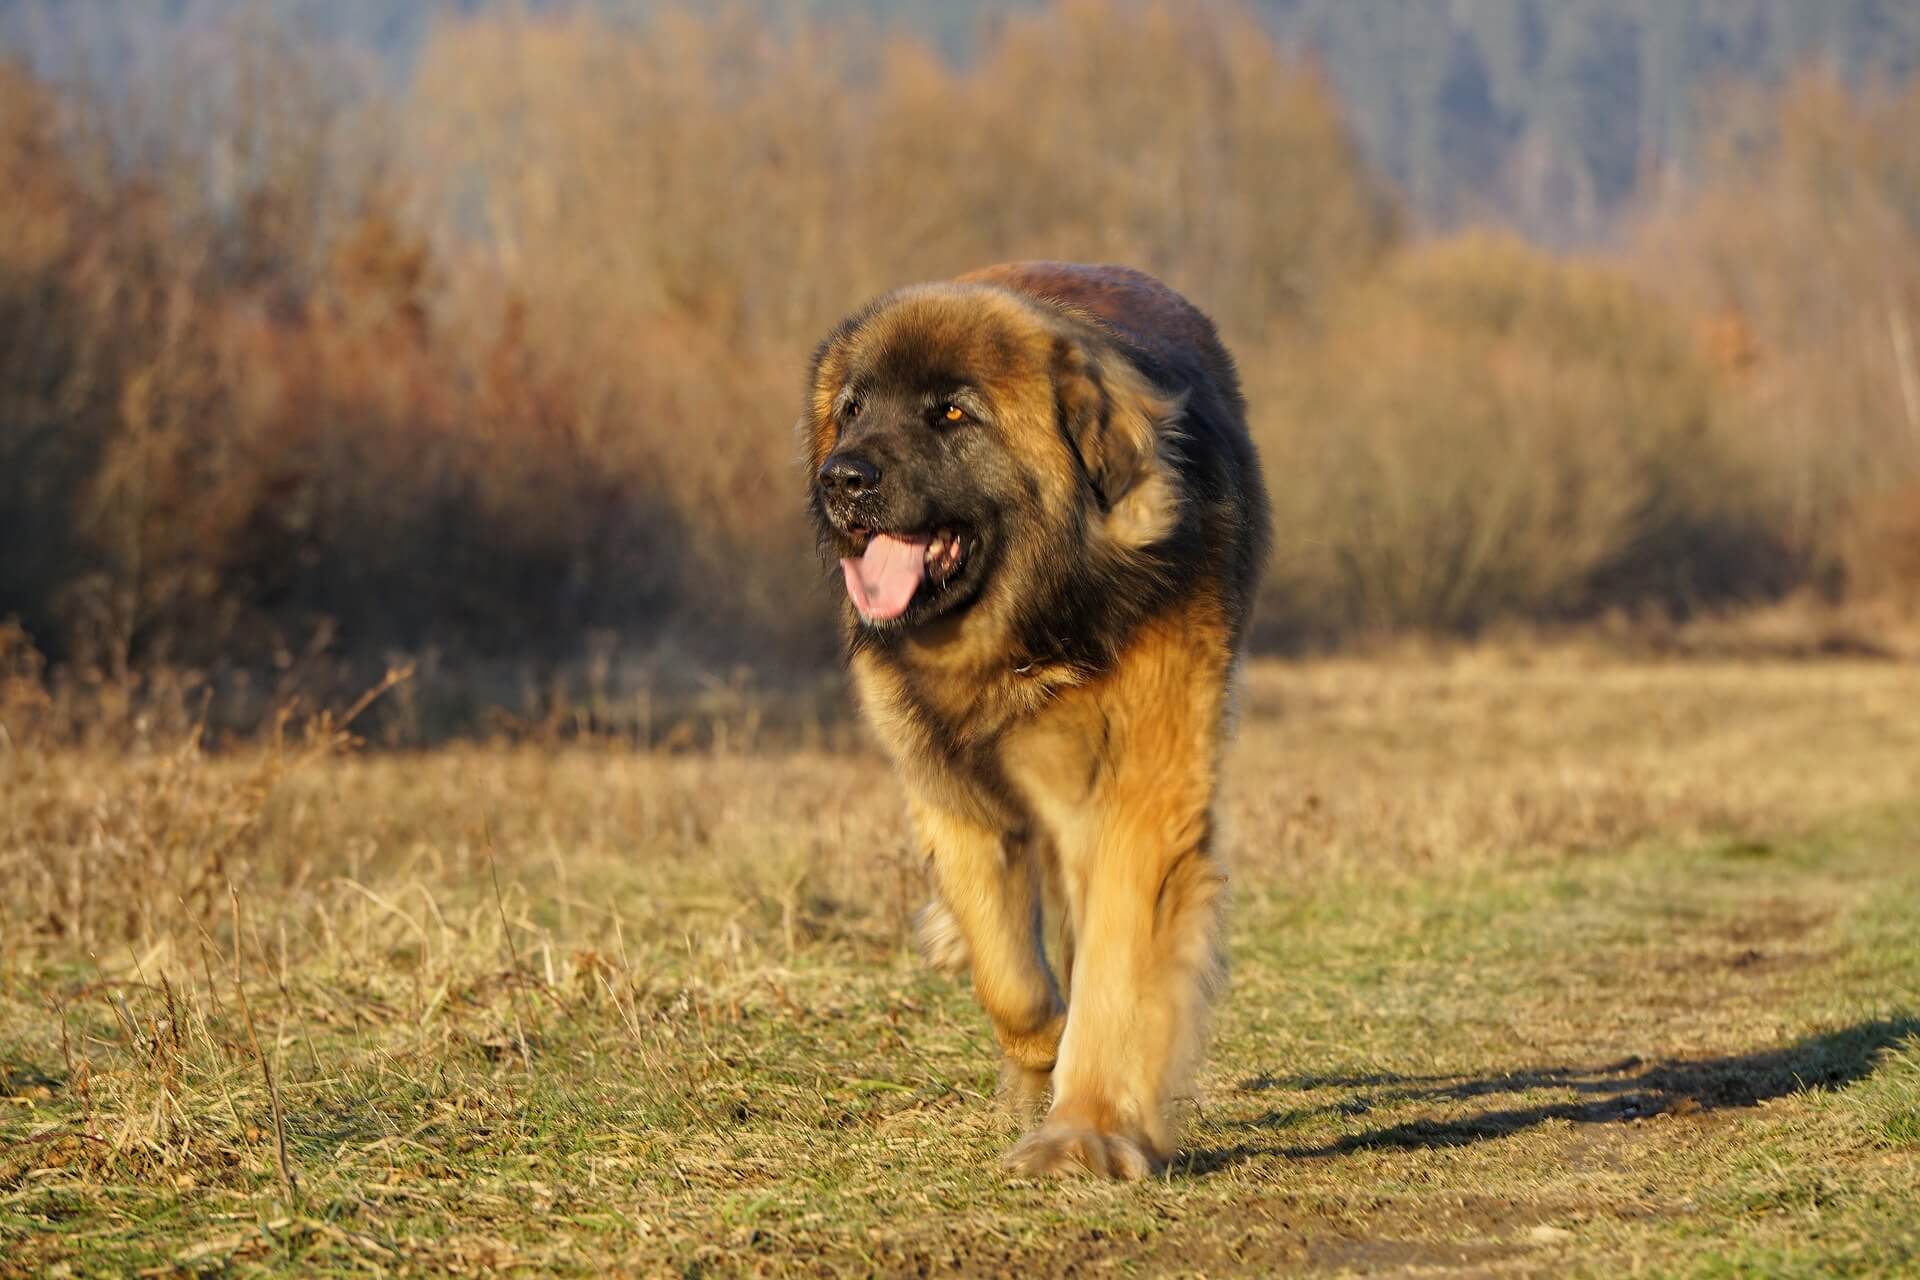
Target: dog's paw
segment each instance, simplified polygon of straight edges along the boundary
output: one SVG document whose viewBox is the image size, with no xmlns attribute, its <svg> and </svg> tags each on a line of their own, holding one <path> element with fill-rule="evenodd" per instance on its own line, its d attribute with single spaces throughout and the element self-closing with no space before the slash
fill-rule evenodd
<svg viewBox="0 0 1920 1280">
<path fill-rule="evenodd" d="M 956 918 L 942 899 L 935 897 L 915 917 L 915 932 L 922 954 L 933 968 L 956 976 L 964 976 L 971 967 L 970 950 Z"/>
<path fill-rule="evenodd" d="M 1155 1173 L 1161 1164 L 1144 1143 L 1120 1134 L 1104 1133 L 1091 1128 L 1046 1125 L 1026 1135 L 1006 1156 L 1005 1165 L 1012 1173 L 1029 1176 L 1091 1177 L 1136 1181 Z"/>
</svg>

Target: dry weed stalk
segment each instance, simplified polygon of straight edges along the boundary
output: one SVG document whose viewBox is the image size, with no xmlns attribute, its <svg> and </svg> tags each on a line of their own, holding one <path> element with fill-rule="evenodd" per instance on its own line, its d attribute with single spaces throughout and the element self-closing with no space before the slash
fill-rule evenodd
<svg viewBox="0 0 1920 1280">
<path fill-rule="evenodd" d="M 269 1096 L 275 1143 L 276 1165 L 280 1178 L 290 1197 L 297 1203 L 299 1195 L 298 1182 L 290 1166 L 287 1149 L 283 1103 L 270 1060 L 262 1051 L 249 1001 L 246 994 L 242 965 L 242 919 L 238 890 L 229 885 L 234 934 L 233 983 L 251 1049 L 260 1066 Z"/>
<path fill-rule="evenodd" d="M 509 984 L 514 1015 L 516 1042 L 526 1071 L 532 1072 L 531 1054 L 525 1032 L 520 985 L 522 973 L 518 951 L 512 935 L 512 927 L 505 913 L 490 823 L 483 817 L 482 823 L 483 843 L 486 852 L 495 906 L 512 967 L 509 977 Z"/>
</svg>

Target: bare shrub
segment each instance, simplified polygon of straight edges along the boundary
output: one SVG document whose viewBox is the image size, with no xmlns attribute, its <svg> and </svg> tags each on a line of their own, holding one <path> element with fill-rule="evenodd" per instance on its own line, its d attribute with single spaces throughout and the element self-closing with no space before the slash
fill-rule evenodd
<svg viewBox="0 0 1920 1280">
<path fill-rule="evenodd" d="M 195 73 L 156 98 L 181 126 L 90 196 L 53 142 L 53 99 L 24 79 L 9 81 L 7 172 L 36 197 L 8 210 L 24 257 L 0 297 L 0 318 L 24 336 L 5 383 L 28 403 L 0 429 L 0 450 L 35 481 L 0 510 L 53 544 L 51 556 L 7 556 L 1 604 L 81 666 L 250 664 L 294 650 L 320 627 L 351 654 L 436 646 L 470 658 L 565 659 L 591 630 L 625 636 L 629 653 L 672 647 L 717 665 L 782 648 L 801 666 L 823 660 L 831 629 L 799 507 L 788 426 L 809 342 L 840 313 L 883 287 L 1015 256 L 1114 257 L 1145 263 L 1204 295 L 1249 336 L 1309 308 L 1385 250 L 1394 222 L 1318 76 L 1285 60 L 1247 15 L 1079 0 L 1015 22 L 971 69 L 953 69 L 916 44 L 769 25 L 750 11 L 664 13 L 640 31 L 583 13 L 450 21 L 436 27 L 412 86 L 395 102 L 350 106 L 269 27 L 240 23 L 188 58 Z"/>
<path fill-rule="evenodd" d="M 1254 390 L 1267 466 L 1276 480 L 1277 548 L 1266 625 L 1294 637 L 1401 628 L 1470 629 L 1502 616 L 1561 617 L 1622 602 L 1672 604 L 1766 588 L 1782 571 L 1735 463 L 1712 430 L 1713 383 L 1677 316 L 1612 270 L 1558 262 L 1509 240 L 1472 235 L 1411 250 L 1341 302 L 1322 331 L 1257 370 Z"/>
<path fill-rule="evenodd" d="M 670 11 L 636 34 L 585 16 L 444 24 L 428 47 L 406 114 L 417 123 L 429 178 L 423 203 L 469 275 L 507 287 L 530 338 L 521 357 L 535 380 L 573 392 L 570 421 L 589 452 L 621 469 L 649 468 L 681 534 L 661 546 L 685 573 L 675 612 L 708 625 L 739 617 L 788 647 L 827 633 L 787 431 L 809 344 L 854 304 L 888 287 L 1014 257 L 1059 257 L 1134 261 L 1191 290 L 1247 341 L 1322 304 L 1339 282 L 1377 262 L 1395 235 L 1391 201 L 1366 171 L 1321 77 L 1284 57 L 1249 15 L 1158 4 L 1076 0 L 1012 22 L 972 67 L 957 70 L 911 40 L 876 45 L 822 28 L 781 29 L 741 9 L 715 16 Z"/>
<path fill-rule="evenodd" d="M 1775 96 L 1736 88 L 1723 95 L 1707 130 L 1701 180 L 1649 212 L 1635 242 L 1635 259 L 1647 280 L 1709 320 L 1708 338 L 1731 375 L 1721 409 L 1729 439 L 1740 440 L 1756 463 L 1753 474 L 1780 508 L 1777 529 L 1831 591 L 1845 587 L 1847 575 L 1863 569 L 1852 533 L 1856 504 L 1908 485 L 1920 470 L 1920 165 L 1912 140 L 1920 126 L 1920 82 L 1895 93 L 1852 94 L 1825 72 L 1808 71 Z"/>
<path fill-rule="evenodd" d="M 1885 599 L 1892 606 L 1920 616 L 1920 478 L 1860 502 L 1845 545 L 1848 580 L 1853 590 L 1869 598 Z"/>
<path fill-rule="evenodd" d="M 630 25 L 575 6 L 437 21 L 410 82 L 388 94 L 336 51 L 299 48 L 266 20 L 207 30 L 140 91 L 141 117 L 0 73 L 0 605 L 56 660 L 125 683 L 136 670 L 207 669 L 212 684 L 271 667 L 276 687 L 319 642 L 335 688 L 372 676 L 389 652 L 438 653 L 438 672 L 480 671 L 487 687 L 556 689 L 591 637 L 602 668 L 812 668 L 829 661 L 829 601 L 803 527 L 789 424 L 810 342 L 850 306 L 889 286 L 1018 256 L 1127 260 L 1159 273 L 1218 317 L 1243 366 L 1281 521 L 1263 636 L 1289 643 L 1384 629 L 1474 630 L 1496 620 L 1687 610 L 1806 586 L 1870 592 L 1901 575 L 1883 512 L 1920 465 L 1920 277 L 1911 135 L 1920 90 L 1860 100 L 1811 75 L 1777 98 L 1734 94 L 1708 138 L 1704 182 L 1650 211 L 1626 266 L 1556 260 L 1493 237 L 1405 245 L 1393 195 L 1365 167 L 1328 86 L 1241 9 L 1139 0 L 1064 0 L 1007 18 L 962 66 L 911 40 L 733 9 L 669 9 Z"/>
</svg>

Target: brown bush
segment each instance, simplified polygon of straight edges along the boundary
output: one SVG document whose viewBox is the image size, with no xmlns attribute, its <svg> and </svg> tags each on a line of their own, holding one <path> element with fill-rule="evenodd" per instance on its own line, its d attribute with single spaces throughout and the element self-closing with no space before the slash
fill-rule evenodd
<svg viewBox="0 0 1920 1280">
<path fill-rule="evenodd" d="M 1920 478 L 1861 502 L 1845 543 L 1849 586 L 1855 593 L 1871 599 L 1883 599 L 1910 614 L 1920 615 Z"/>
<path fill-rule="evenodd" d="M 8 386 L 46 376 L 84 382 L 93 398 L 53 397 L 75 462 L 42 504 L 8 503 L 72 540 L 51 569 L 0 596 L 70 656 L 203 663 L 281 652 L 324 617 L 355 651 L 440 644 L 479 654 L 566 656 L 589 629 L 615 628 L 635 647 L 696 646 L 708 661 L 796 646 L 807 661 L 824 657 L 830 630 L 801 513 L 788 429 L 809 344 L 842 312 L 883 287 L 1009 257 L 1055 255 L 1140 261 L 1216 301 L 1223 318 L 1255 342 L 1277 318 L 1304 315 L 1386 249 L 1394 220 L 1318 77 L 1281 57 L 1248 17 L 1081 0 L 1014 23 L 971 70 L 954 70 L 914 43 L 846 42 L 824 28 L 781 33 L 748 15 L 669 13 L 640 33 L 583 15 L 453 22 L 437 28 L 411 89 L 388 109 L 344 107 L 272 37 L 243 29 L 232 101 L 204 101 L 222 191 L 201 195 L 180 173 L 206 161 L 176 144 L 152 179 L 122 178 L 72 250 L 60 228 L 89 218 L 38 115 L 10 116 L 12 168 L 29 168 L 45 244 L 17 293 L 23 330 L 42 290 L 75 297 L 63 350 L 33 350 Z"/>
<path fill-rule="evenodd" d="M 15 613 L 56 660 L 104 668 L 293 666 L 318 636 L 332 656 L 377 669 L 393 649 L 546 667 L 593 652 L 649 667 L 814 666 L 830 653 L 829 602 L 804 529 L 789 426 L 809 345 L 841 313 L 882 288 L 1019 256 L 1127 260 L 1159 273 L 1215 313 L 1241 359 L 1278 509 L 1280 538 L 1261 635 L 1290 644 L 1385 628 L 1474 629 L 1491 621 L 1737 602 L 1813 578 L 1867 590 L 1887 540 L 1863 533 L 1870 498 L 1920 470 L 1911 330 L 1920 327 L 1919 178 L 1907 147 L 1920 93 L 1860 103 L 1816 79 L 1727 115 L 1705 187 L 1650 215 L 1628 266 L 1567 262 L 1484 235 L 1405 247 L 1393 196 L 1364 166 L 1326 83 L 1236 9 L 1116 0 L 1066 0 L 1007 21 L 963 67 L 911 41 L 732 12 L 670 11 L 630 28 L 581 10 L 441 22 L 401 91 L 353 97 L 354 72 L 245 23 L 180 65 L 131 162 L 107 146 L 106 107 L 0 75 L 0 619 Z"/>
<path fill-rule="evenodd" d="M 1752 476 L 1778 510 L 1777 531 L 1831 590 L 1843 589 L 1862 552 L 1852 533 L 1858 507 L 1911 483 L 1920 470 L 1920 158 L 1913 141 L 1920 128 L 1920 81 L 1897 93 L 1852 94 L 1825 72 L 1807 72 L 1776 95 L 1737 89 L 1722 96 L 1706 130 L 1700 179 L 1650 211 L 1636 237 L 1634 259 L 1645 280 L 1710 321 L 1704 334 L 1732 374 L 1718 410 L 1725 435 L 1753 459 Z"/>
<path fill-rule="evenodd" d="M 1787 572 L 1736 461 L 1712 429 L 1714 384 L 1677 315 L 1609 269 L 1554 260 L 1508 239 L 1471 235 L 1410 250 L 1342 301 L 1322 331 L 1255 375 L 1262 450 L 1275 485 L 1277 553 L 1263 617 L 1280 636 L 1325 637 L 1356 629 L 1471 629 L 1500 617 L 1560 618 L 1619 604 L 1683 608 L 1698 601 L 1771 590 Z"/>
<path fill-rule="evenodd" d="M 1249 16 L 1176 6 L 1078 0 L 1013 22 L 971 69 L 954 69 L 911 40 L 875 45 L 824 29 L 780 30 L 741 11 L 715 18 L 666 13 L 641 38 L 583 16 L 520 24 L 490 21 L 446 25 L 431 43 L 405 114 L 419 123 L 432 174 L 423 203 L 470 270 L 513 291 L 532 336 L 523 358 L 541 382 L 582 392 L 572 421 L 586 448 L 624 468 L 653 466 L 682 537 L 671 546 L 694 590 L 678 616 L 744 620 L 774 642 L 816 651 L 829 626 L 802 515 L 788 428 L 810 344 L 848 309 L 884 288 L 1016 257 L 1136 261 L 1195 292 L 1244 340 L 1258 344 L 1274 322 L 1318 308 L 1340 280 L 1369 269 L 1395 234 L 1390 200 L 1364 168 L 1320 76 L 1283 58 Z"/>
</svg>

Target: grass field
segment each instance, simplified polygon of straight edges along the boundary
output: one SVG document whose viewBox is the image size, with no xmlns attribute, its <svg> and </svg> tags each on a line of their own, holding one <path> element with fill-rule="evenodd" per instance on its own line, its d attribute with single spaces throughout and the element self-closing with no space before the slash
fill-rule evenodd
<svg viewBox="0 0 1920 1280">
<path fill-rule="evenodd" d="M 1233 982 L 1170 1175 L 1135 1186 L 1010 1182 L 995 1165 L 1014 1133 L 992 1105 L 992 1041 L 967 992 L 915 961 L 905 931 L 924 890 L 892 780 L 864 753 L 640 754 L 610 743 L 355 755 L 324 736 L 208 757 L 182 741 L 86 751 L 0 744 L 0 1275 L 1121 1273 L 1887 1274 L 1920 1270 L 1920 667 L 1890 663 L 1638 664 L 1559 653 L 1256 668 L 1223 802 L 1234 862 Z"/>
</svg>

